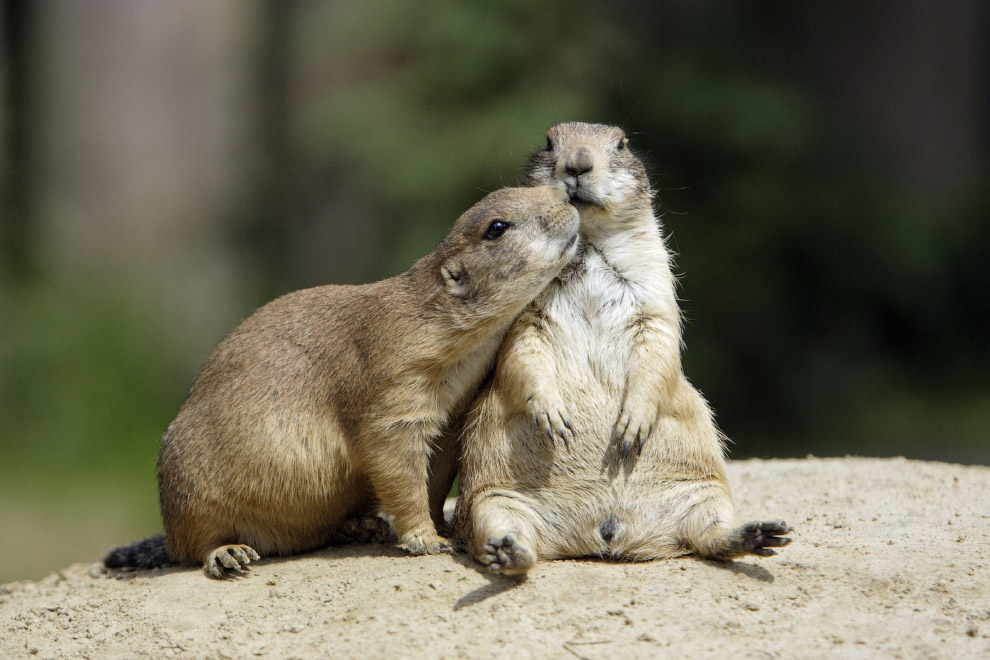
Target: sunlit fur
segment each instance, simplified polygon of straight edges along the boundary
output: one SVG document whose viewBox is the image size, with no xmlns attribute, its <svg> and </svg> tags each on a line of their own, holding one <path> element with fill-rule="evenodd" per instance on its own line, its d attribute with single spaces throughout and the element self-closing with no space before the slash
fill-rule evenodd
<svg viewBox="0 0 990 660">
<path fill-rule="evenodd" d="M 520 316 L 508 332 L 491 383 L 480 393 L 464 423 L 461 496 L 455 516 L 455 532 L 467 542 L 471 555 L 495 571 L 525 573 L 539 559 L 598 556 L 643 560 L 692 553 L 723 558 L 745 553 L 773 554 L 743 538 L 743 528 L 732 528 L 733 506 L 725 475 L 722 439 L 706 402 L 683 376 L 680 357 L 681 328 L 670 256 L 651 205 L 652 195 L 643 164 L 630 151 L 621 129 L 573 122 L 550 128 L 547 148 L 533 155 L 526 174 L 530 185 L 551 184 L 566 190 L 580 208 L 582 244 L 574 260 Z"/>
<path fill-rule="evenodd" d="M 449 421 L 459 416 L 492 366 L 498 348 L 512 320 L 575 254 L 578 214 L 558 188 L 508 188 L 490 194 L 460 217 L 438 247 L 401 275 L 372 284 L 357 286 L 325 286 L 290 293 L 261 308 L 222 341 L 200 370 L 187 400 L 163 436 L 158 470 L 163 518 L 169 556 L 183 563 L 203 562 L 208 574 L 221 575 L 215 559 L 218 548 L 225 562 L 231 561 L 223 546 L 243 543 L 264 556 L 301 552 L 327 544 L 344 521 L 382 508 L 393 517 L 400 544 L 413 553 L 434 553 L 450 549 L 435 529 L 456 468 L 456 436 L 448 432 Z M 512 225 L 494 241 L 484 236 L 494 218 Z"/>
</svg>

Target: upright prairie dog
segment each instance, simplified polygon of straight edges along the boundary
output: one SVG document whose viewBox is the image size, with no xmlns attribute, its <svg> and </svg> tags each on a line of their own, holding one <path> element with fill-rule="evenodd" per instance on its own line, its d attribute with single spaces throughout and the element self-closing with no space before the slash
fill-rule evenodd
<svg viewBox="0 0 990 660">
<path fill-rule="evenodd" d="M 241 571 L 253 558 L 302 552 L 326 545 L 341 534 L 344 524 L 381 509 L 392 516 L 400 544 L 413 554 L 446 552 L 451 548 L 436 529 L 456 468 L 456 437 L 444 431 L 466 406 L 489 371 L 506 331 L 516 316 L 575 255 L 579 218 L 565 191 L 550 187 L 503 189 L 490 194 L 461 216 L 437 248 L 401 275 L 365 286 L 320 286 L 288 294 L 259 309 L 219 344 L 197 375 L 188 398 L 162 438 L 158 476 L 165 535 L 113 550 L 105 559 L 106 566 L 148 568 L 171 563 L 202 564 L 207 575 L 220 578 L 227 571 Z"/>
<path fill-rule="evenodd" d="M 625 134 L 618 127 L 566 122 L 548 130 L 546 148 L 533 155 L 526 172 L 529 185 L 554 185 L 566 191 L 580 212 L 582 242 L 575 260 L 522 313 L 507 333 L 491 383 L 483 389 L 464 423 L 460 492 L 453 528 L 477 560 L 495 572 L 525 574 L 539 559 L 597 556 L 642 560 L 696 553 L 704 557 L 725 559 L 749 553 L 765 556 L 791 540 L 782 536 L 790 530 L 784 522 L 754 522 L 733 528 L 733 504 L 725 476 L 723 446 L 707 403 L 683 376 L 680 359 L 681 329 L 670 258 L 652 207 L 652 192 L 642 162 L 630 152 Z"/>
</svg>

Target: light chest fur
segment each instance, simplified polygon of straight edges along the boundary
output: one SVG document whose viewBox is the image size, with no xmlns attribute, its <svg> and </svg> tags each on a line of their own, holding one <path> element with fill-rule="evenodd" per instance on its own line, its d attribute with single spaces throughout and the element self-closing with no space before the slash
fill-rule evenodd
<svg viewBox="0 0 990 660">
<path fill-rule="evenodd" d="M 658 228 L 650 219 L 626 240 L 588 240 L 583 245 L 576 260 L 533 305 L 546 316 L 548 342 L 563 383 L 583 383 L 590 378 L 595 384 L 615 393 L 611 402 L 617 416 L 639 323 L 644 309 L 654 310 L 670 324 L 671 353 L 677 354 L 678 316 L 674 294 L 674 282 L 667 267 L 669 259 Z"/>
</svg>

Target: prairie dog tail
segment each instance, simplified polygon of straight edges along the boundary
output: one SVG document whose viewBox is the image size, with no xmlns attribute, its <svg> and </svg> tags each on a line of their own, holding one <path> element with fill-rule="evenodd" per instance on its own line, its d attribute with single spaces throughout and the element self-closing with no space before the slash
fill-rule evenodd
<svg viewBox="0 0 990 660">
<path fill-rule="evenodd" d="M 164 535 L 158 535 L 131 544 L 113 549 L 105 556 L 103 563 L 108 568 L 126 568 L 145 569 L 156 568 L 168 565 L 174 565 L 179 563 L 169 553 L 166 546 Z"/>
</svg>

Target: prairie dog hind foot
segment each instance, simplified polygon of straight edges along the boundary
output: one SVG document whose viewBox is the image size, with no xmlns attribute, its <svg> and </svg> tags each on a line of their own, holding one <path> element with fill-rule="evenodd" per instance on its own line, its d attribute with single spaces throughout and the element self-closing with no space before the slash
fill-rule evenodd
<svg viewBox="0 0 990 660">
<path fill-rule="evenodd" d="M 776 555 L 775 547 L 782 547 L 791 543 L 792 539 L 784 535 L 790 533 L 794 529 L 783 521 L 753 521 L 742 525 L 732 530 L 708 552 L 702 554 L 708 558 L 726 560 L 749 554 L 765 557 Z"/>
<path fill-rule="evenodd" d="M 772 548 L 787 546 L 792 539 L 783 535 L 791 532 L 794 529 L 783 521 L 754 521 L 745 524 L 736 529 L 732 536 L 737 538 L 738 547 L 748 553 L 760 556 L 771 556 L 777 554 Z"/>
<path fill-rule="evenodd" d="M 524 574 L 536 564 L 536 554 L 528 547 L 515 539 L 512 534 L 507 534 L 501 537 L 491 537 L 481 547 L 482 551 L 477 557 L 480 563 L 485 564 L 490 571 L 511 575 L 517 575 Z"/>
<path fill-rule="evenodd" d="M 249 563 L 260 560 L 260 556 L 252 547 L 242 544 L 222 545 L 208 553 L 203 564 L 203 569 L 207 576 L 216 579 L 235 573 L 243 574 L 247 572 Z"/>
</svg>

